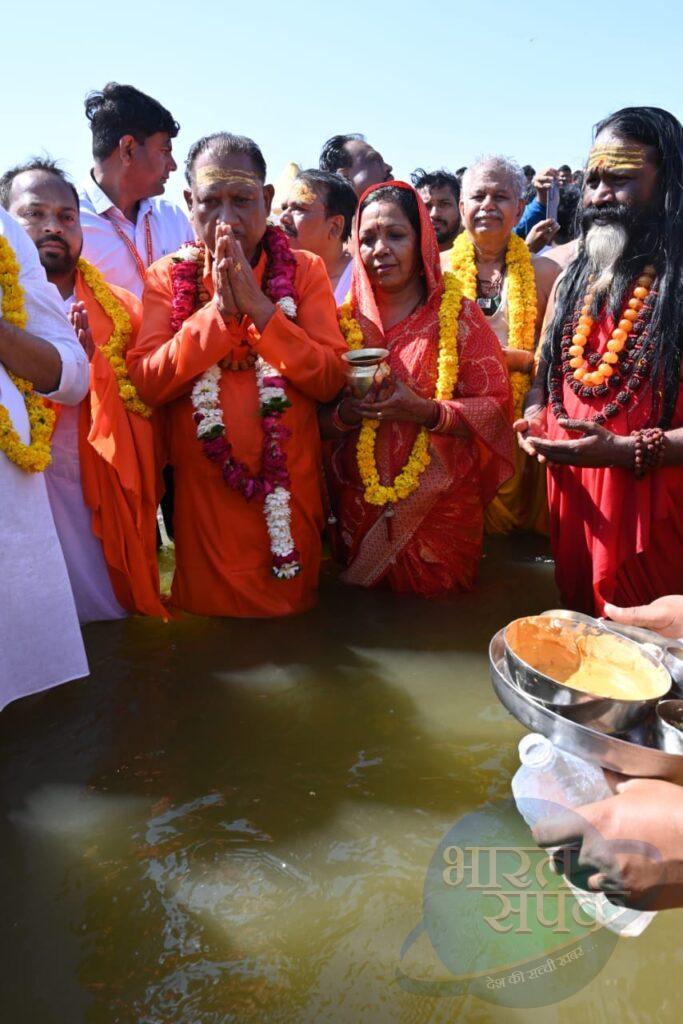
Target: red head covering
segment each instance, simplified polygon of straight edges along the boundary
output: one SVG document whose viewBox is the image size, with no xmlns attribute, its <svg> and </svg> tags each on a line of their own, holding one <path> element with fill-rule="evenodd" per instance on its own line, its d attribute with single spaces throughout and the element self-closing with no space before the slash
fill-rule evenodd
<svg viewBox="0 0 683 1024">
<path fill-rule="evenodd" d="M 408 191 L 414 196 L 417 204 L 420 226 L 420 236 L 418 240 L 420 248 L 427 295 L 425 305 L 433 310 L 437 316 L 444 287 L 437 239 L 426 206 L 415 189 L 405 182 L 393 180 L 370 186 L 361 196 L 356 216 L 356 238 L 359 234 L 363 204 L 368 197 L 379 190 L 391 187 Z M 367 347 L 382 347 L 384 343 L 384 333 L 373 290 L 368 274 L 358 253 L 354 262 L 351 291 L 354 312 L 363 333 Z"/>
</svg>

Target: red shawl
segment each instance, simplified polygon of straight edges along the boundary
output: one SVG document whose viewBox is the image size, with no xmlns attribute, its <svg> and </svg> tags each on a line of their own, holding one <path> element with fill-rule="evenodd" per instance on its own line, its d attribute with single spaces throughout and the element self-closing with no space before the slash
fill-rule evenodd
<svg viewBox="0 0 683 1024">
<path fill-rule="evenodd" d="M 386 580 L 395 590 L 430 595 L 472 587 L 481 549 L 484 509 L 502 483 L 512 475 L 514 465 L 510 389 L 499 343 L 475 303 L 463 299 L 459 321 L 458 342 L 460 365 L 459 379 L 451 405 L 472 433 L 467 439 L 433 433 L 430 437 L 431 464 L 421 476 L 419 490 L 395 506 L 395 515 L 387 520 L 381 508 L 365 503 L 356 461 L 356 430 L 333 447 L 329 459 L 329 479 L 332 502 L 339 521 L 333 544 L 347 567 L 344 580 L 368 587 Z M 386 347 L 392 373 L 423 397 L 434 398 L 439 336 L 438 313 L 444 286 L 436 237 L 424 204 L 414 190 L 402 181 L 385 183 L 409 190 L 416 196 L 420 217 L 421 250 L 427 297 L 423 306 L 385 333 L 369 279 L 359 256 L 355 256 L 351 292 L 354 313 L 361 327 L 367 347 Z M 384 422 L 380 427 L 375 450 L 382 483 L 390 483 L 408 461 L 419 427 L 409 422 Z M 368 189 L 362 199 L 383 184 Z"/>
</svg>

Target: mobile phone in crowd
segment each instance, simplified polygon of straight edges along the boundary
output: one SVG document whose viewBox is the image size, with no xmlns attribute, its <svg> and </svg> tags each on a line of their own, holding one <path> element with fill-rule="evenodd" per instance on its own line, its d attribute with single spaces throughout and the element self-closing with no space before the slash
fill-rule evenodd
<svg viewBox="0 0 683 1024">
<path fill-rule="evenodd" d="M 547 194 L 546 211 L 546 218 L 548 219 L 557 220 L 557 216 L 559 205 L 559 186 L 557 181 L 553 181 Z"/>
</svg>

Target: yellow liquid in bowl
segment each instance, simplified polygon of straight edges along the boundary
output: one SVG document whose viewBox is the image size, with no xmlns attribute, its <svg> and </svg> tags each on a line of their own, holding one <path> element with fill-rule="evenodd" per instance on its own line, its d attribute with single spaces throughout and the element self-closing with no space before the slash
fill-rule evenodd
<svg viewBox="0 0 683 1024">
<path fill-rule="evenodd" d="M 667 672 L 661 667 L 655 666 L 643 656 L 635 646 L 609 633 L 596 634 L 581 626 L 576 626 L 569 621 L 536 616 L 518 620 L 511 624 L 506 632 L 506 641 L 515 654 L 533 668 L 569 688 L 598 697 L 630 701 L 650 700 L 663 696 L 669 690 L 671 683 Z"/>
</svg>

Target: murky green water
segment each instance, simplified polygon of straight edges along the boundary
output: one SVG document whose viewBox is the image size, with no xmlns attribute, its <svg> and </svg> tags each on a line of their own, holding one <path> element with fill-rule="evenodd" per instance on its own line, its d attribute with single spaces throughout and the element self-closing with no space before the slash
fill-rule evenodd
<svg viewBox="0 0 683 1024">
<path fill-rule="evenodd" d="M 86 632 L 93 677 L 12 707 L 0 716 L 2 826 L 0 908 L 4 938 L 0 972 L 1 1021 L 16 1024 L 219 1024 L 226 1022 L 451 1022 L 672 1022 L 679 1019 L 682 911 L 660 915 L 640 940 L 621 940 L 602 973 L 578 995 L 539 1010 L 508 1010 L 471 997 L 440 999 L 411 994 L 395 981 L 401 944 L 421 916 L 425 870 L 442 836 L 463 813 L 507 793 L 522 730 L 501 708 L 490 689 L 485 648 L 492 633 L 510 618 L 557 604 L 550 569 L 533 546 L 498 542 L 490 545 L 476 594 L 448 602 L 430 603 L 341 588 L 327 572 L 319 609 L 295 620 L 257 623 L 186 618 L 171 626 L 139 621 L 89 627 Z M 426 944 L 415 948 L 410 972 L 449 977 Z"/>
</svg>

